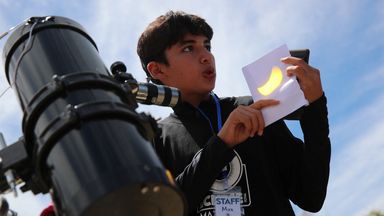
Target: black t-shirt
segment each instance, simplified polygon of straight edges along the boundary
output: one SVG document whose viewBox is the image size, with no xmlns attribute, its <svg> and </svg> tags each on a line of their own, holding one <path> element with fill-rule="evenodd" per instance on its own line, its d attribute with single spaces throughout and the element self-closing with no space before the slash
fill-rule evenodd
<svg viewBox="0 0 384 216">
<path fill-rule="evenodd" d="M 217 129 L 217 113 L 215 104 L 212 99 L 199 105 L 200 111 L 189 104 L 185 103 L 174 109 L 174 113 L 159 123 L 161 131 L 154 141 L 154 146 L 165 167 L 170 170 L 175 177 L 176 182 L 187 198 L 190 215 L 214 215 L 214 208 L 215 196 L 225 193 L 234 194 L 240 198 L 241 211 L 246 215 L 294 215 L 289 200 L 305 210 L 314 212 L 319 210 L 324 202 L 329 175 L 330 145 L 326 103 L 326 99 L 324 95 L 304 109 L 300 122 L 303 131 L 305 142 L 294 137 L 285 124 L 283 120 L 278 121 L 265 128 L 263 135 L 251 138 L 231 149 L 216 136 Z M 221 116 L 224 122 L 232 110 L 239 105 L 247 105 L 253 102 L 250 97 L 220 98 Z M 200 112 L 204 112 L 205 116 Z"/>
</svg>

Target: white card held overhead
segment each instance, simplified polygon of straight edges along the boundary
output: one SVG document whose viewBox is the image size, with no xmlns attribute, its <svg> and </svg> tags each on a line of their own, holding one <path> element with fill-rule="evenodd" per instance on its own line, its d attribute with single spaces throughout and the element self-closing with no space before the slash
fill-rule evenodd
<svg viewBox="0 0 384 216">
<path fill-rule="evenodd" d="M 242 68 L 244 75 L 254 101 L 257 101 L 263 99 L 273 99 L 281 101 L 278 105 L 264 108 L 261 111 L 263 115 L 266 126 L 284 117 L 298 109 L 304 105 L 308 105 L 308 101 L 306 100 L 302 91 L 297 81 L 295 76 L 289 78 L 286 73 L 286 69 L 289 65 L 281 62 L 281 59 L 290 55 L 289 51 L 286 45 L 282 45 L 254 62 Z"/>
</svg>

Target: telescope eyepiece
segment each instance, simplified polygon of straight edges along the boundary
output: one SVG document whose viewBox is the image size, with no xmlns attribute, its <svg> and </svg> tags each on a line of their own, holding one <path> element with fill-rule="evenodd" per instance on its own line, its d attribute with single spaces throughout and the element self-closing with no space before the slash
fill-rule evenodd
<svg viewBox="0 0 384 216">
<path fill-rule="evenodd" d="M 110 67 L 110 70 L 113 75 L 115 75 L 119 73 L 120 72 L 126 72 L 127 70 L 127 69 L 124 63 L 120 61 L 118 61 L 114 62 Z"/>
</svg>

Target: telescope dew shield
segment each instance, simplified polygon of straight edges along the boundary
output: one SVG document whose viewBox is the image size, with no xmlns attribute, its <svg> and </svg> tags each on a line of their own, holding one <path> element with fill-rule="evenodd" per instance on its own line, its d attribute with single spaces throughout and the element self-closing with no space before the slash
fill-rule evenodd
<svg viewBox="0 0 384 216">
<path fill-rule="evenodd" d="M 31 160 L 31 173 L 28 179 L 24 179 L 27 187 L 35 193 L 39 192 L 46 193 L 52 189 L 54 201 L 60 215 L 79 215 L 83 216 L 114 215 L 186 215 L 185 200 L 180 191 L 175 187 L 172 177 L 166 172 L 148 140 L 154 137 L 156 122 L 149 116 L 133 111 L 138 106 L 128 86 L 120 84 L 109 76 L 108 70 L 101 60 L 94 42 L 79 24 L 67 18 L 54 16 L 55 17 L 33 17 L 24 25 L 17 28 L 9 38 L 5 45 L 3 55 L 7 79 L 14 89 L 24 113 L 23 120 L 23 130 L 27 152 Z"/>
</svg>

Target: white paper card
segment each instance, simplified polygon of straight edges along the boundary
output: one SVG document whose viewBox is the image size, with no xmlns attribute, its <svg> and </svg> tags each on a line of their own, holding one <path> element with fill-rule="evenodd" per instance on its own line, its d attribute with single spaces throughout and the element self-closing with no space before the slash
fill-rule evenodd
<svg viewBox="0 0 384 216">
<path fill-rule="evenodd" d="M 290 56 L 290 55 L 287 45 L 282 45 L 254 62 L 242 68 L 244 75 L 254 101 L 257 101 L 261 99 L 273 99 L 281 101 L 278 105 L 263 108 L 261 111 L 263 115 L 266 126 L 286 116 L 304 105 L 308 105 L 308 101 L 306 100 L 302 91 L 297 81 L 295 76 L 289 78 L 286 74 L 286 68 L 290 65 L 282 63 L 280 59 L 284 57 Z"/>
</svg>

